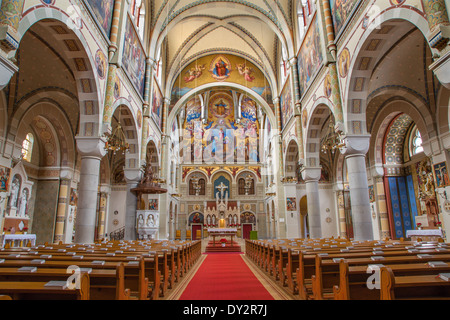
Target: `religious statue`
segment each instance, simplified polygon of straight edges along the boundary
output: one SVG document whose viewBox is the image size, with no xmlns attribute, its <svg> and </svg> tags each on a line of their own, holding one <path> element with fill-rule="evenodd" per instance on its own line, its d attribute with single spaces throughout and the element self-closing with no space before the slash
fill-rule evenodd
<svg viewBox="0 0 450 320">
<path fill-rule="evenodd" d="M 227 209 L 228 205 L 228 193 L 225 193 L 226 189 L 228 189 L 228 187 L 221 182 L 221 183 L 217 188 L 217 189 L 221 190 L 216 193 L 216 205 L 218 210 L 221 215 L 223 215 Z"/>
<path fill-rule="evenodd" d="M 16 213 L 17 216 L 24 217 L 28 214 L 28 193 L 28 189 L 24 188 L 22 192 L 18 207 L 18 213 Z"/>
<path fill-rule="evenodd" d="M 434 179 L 433 174 L 431 170 L 431 167 L 428 162 L 428 159 L 424 159 L 426 160 L 421 161 L 418 168 L 418 175 L 420 178 L 422 183 L 419 186 L 419 196 L 422 198 L 430 197 L 434 197 L 435 193 Z"/>
<path fill-rule="evenodd" d="M 143 228 L 145 223 L 144 219 L 142 214 L 141 213 L 138 217 L 138 229 Z"/>
<path fill-rule="evenodd" d="M 19 192 L 20 186 L 20 182 L 17 176 L 15 177 L 14 177 L 11 188 L 11 192 L 9 202 L 9 207 L 16 207 L 17 205 L 18 194 Z"/>
<path fill-rule="evenodd" d="M 154 217 L 151 213 L 147 218 L 147 222 L 146 223 L 148 227 L 152 227 L 155 226 L 155 222 Z"/>
</svg>

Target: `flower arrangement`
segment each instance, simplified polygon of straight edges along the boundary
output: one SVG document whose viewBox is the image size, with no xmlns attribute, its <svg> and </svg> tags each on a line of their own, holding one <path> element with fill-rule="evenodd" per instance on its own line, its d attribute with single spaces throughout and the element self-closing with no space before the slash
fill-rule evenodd
<svg viewBox="0 0 450 320">
<path fill-rule="evenodd" d="M 419 228 L 420 229 L 422 225 L 421 223 L 417 223 L 416 225 L 418 229 Z"/>
<path fill-rule="evenodd" d="M 220 243 L 225 244 L 227 243 L 227 240 L 225 238 L 221 238 L 223 239 L 220 239 Z"/>
<path fill-rule="evenodd" d="M 437 227 L 441 227 L 442 225 L 443 224 L 439 221 L 437 221 L 436 224 Z"/>
</svg>

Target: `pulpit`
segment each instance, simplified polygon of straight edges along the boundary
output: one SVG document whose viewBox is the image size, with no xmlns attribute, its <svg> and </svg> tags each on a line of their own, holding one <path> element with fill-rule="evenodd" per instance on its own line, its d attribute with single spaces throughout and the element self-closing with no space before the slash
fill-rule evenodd
<svg viewBox="0 0 450 320">
<path fill-rule="evenodd" d="M 168 189 L 160 188 L 159 179 L 155 178 L 152 170 L 152 166 L 149 160 L 153 157 L 151 153 L 150 156 L 146 163 L 144 175 L 139 185 L 135 188 L 131 189 L 131 191 L 137 194 L 136 226 L 136 231 L 138 239 L 154 239 L 158 233 L 159 225 L 159 216 L 158 199 L 153 198 L 159 194 L 166 193 Z"/>
</svg>

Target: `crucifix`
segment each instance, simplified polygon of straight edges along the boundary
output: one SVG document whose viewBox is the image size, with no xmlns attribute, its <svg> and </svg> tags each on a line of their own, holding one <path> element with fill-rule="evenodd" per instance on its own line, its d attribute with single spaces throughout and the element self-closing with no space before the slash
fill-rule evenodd
<svg viewBox="0 0 450 320">
<path fill-rule="evenodd" d="M 228 194 L 225 194 L 225 200 L 224 198 L 224 194 L 226 189 L 228 189 L 228 186 L 224 185 L 222 181 L 221 184 L 219 186 L 215 187 L 221 191 L 216 193 L 216 207 L 219 212 L 221 220 L 222 218 L 223 220 L 228 204 Z"/>
<path fill-rule="evenodd" d="M 224 185 L 222 181 L 221 184 L 219 186 L 215 187 L 220 190 L 220 195 L 221 195 L 220 199 L 223 199 L 224 197 L 224 193 L 226 190 L 227 188 L 228 190 L 228 186 Z"/>
</svg>

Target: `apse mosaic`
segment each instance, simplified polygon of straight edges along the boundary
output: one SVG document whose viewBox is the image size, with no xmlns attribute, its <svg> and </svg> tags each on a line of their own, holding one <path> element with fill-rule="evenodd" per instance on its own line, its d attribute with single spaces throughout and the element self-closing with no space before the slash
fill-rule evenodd
<svg viewBox="0 0 450 320">
<path fill-rule="evenodd" d="M 270 104 L 272 104 L 272 97 L 270 87 L 263 73 L 254 64 L 243 58 L 237 56 L 224 54 L 218 55 L 209 55 L 199 58 L 187 65 L 176 79 L 173 85 L 171 102 L 175 104 L 180 98 L 191 90 L 202 85 L 215 82 L 231 82 L 239 84 L 251 89 L 260 95 Z"/>
<path fill-rule="evenodd" d="M 202 105 L 199 97 L 195 97 L 186 103 L 186 118 L 184 124 L 184 136 L 185 146 L 184 161 L 191 162 L 201 163 L 203 162 L 210 163 L 259 162 L 259 122 L 257 119 L 257 106 L 254 100 L 246 96 L 242 97 L 239 121 L 236 116 L 239 112 L 235 109 L 233 97 L 231 91 L 213 91 L 210 94 L 204 119 L 201 119 L 202 113 Z"/>
</svg>

